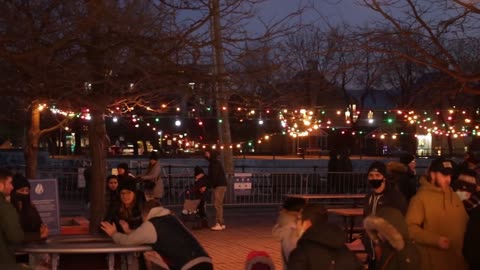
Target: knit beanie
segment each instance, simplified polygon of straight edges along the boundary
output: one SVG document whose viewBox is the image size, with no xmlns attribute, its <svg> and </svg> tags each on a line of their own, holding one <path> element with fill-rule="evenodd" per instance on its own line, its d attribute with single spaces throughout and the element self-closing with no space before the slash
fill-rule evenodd
<svg viewBox="0 0 480 270">
<path fill-rule="evenodd" d="M 372 171 L 381 173 L 385 178 L 387 175 L 386 170 L 386 166 L 383 162 L 379 161 L 374 161 L 370 166 L 368 170 L 368 173 L 372 172 Z"/>
<path fill-rule="evenodd" d="M 30 189 L 30 184 L 27 178 L 24 176 L 20 174 L 15 174 L 17 175 L 14 175 L 12 183 L 13 185 L 13 190 L 17 190 L 22 188 L 25 187 L 29 187 Z"/>
<path fill-rule="evenodd" d="M 404 164 L 407 165 L 412 162 L 415 158 L 416 157 L 412 154 L 405 154 L 401 156 L 400 155 L 399 161 Z"/>
<path fill-rule="evenodd" d="M 198 166 L 197 165 L 194 169 L 194 177 L 198 176 L 200 174 L 204 174 L 204 172 L 202 168 Z"/>
<path fill-rule="evenodd" d="M 132 179 L 128 179 L 124 181 L 121 184 L 119 190 L 128 190 L 134 192 L 138 191 L 137 190 L 136 184 L 134 180 Z"/>
</svg>

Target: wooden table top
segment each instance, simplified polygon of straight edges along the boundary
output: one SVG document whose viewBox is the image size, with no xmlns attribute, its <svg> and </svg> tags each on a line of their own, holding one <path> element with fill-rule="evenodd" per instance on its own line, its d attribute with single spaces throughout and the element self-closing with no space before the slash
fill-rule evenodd
<svg viewBox="0 0 480 270">
<path fill-rule="evenodd" d="M 363 216 L 364 212 L 363 208 L 332 208 L 328 209 L 329 214 L 330 213 L 342 216 Z"/>
<path fill-rule="evenodd" d="M 286 194 L 287 197 L 295 198 L 312 199 L 360 199 L 365 198 L 366 194 Z"/>
</svg>

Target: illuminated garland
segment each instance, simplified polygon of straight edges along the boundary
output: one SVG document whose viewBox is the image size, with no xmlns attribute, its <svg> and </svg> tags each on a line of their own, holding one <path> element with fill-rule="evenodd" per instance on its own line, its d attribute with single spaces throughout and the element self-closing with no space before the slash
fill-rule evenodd
<svg viewBox="0 0 480 270">
<path fill-rule="evenodd" d="M 396 131 L 397 123 L 402 122 L 414 125 L 418 134 L 428 134 L 440 136 L 451 136 L 455 138 L 470 136 L 480 136 L 480 110 L 470 111 L 455 109 L 430 111 L 398 110 L 355 111 L 355 107 L 342 110 L 296 109 L 281 109 L 277 110 L 267 109 L 262 110 L 238 107 L 230 111 L 231 118 L 240 122 L 247 120 L 256 120 L 259 125 L 264 125 L 266 121 L 279 122 L 283 130 L 282 135 L 287 134 L 292 137 L 303 137 L 318 133 L 321 130 L 338 130 L 340 134 L 361 135 L 365 137 L 366 133 L 360 127 L 382 127 L 367 135 L 373 138 L 385 139 L 390 138 L 395 140 L 400 136 L 412 134 Z M 160 114 L 143 117 L 132 113 L 136 110 L 132 107 L 116 107 L 106 116 L 117 122 L 121 119 L 131 122 L 136 128 L 145 126 L 150 128 L 160 136 L 168 136 L 155 126 L 163 119 L 173 120 L 176 127 L 181 127 L 182 121 L 195 119 L 197 125 L 202 126 L 205 120 L 216 119 L 221 124 L 222 120 L 215 117 L 196 116 L 192 117 L 184 117 L 177 115 L 164 115 Z M 89 110 L 84 108 L 81 112 L 63 111 L 53 106 L 42 104 L 37 108 L 42 111 L 47 108 L 55 114 L 83 119 L 89 121 L 91 117 Z M 242 144 L 236 143 L 227 146 L 214 144 L 210 145 L 202 144 L 197 141 L 187 139 L 189 134 L 184 134 L 184 138 L 177 138 L 177 142 L 186 146 L 201 148 L 209 147 L 222 149 L 226 148 L 242 148 Z M 173 114 L 182 112 L 179 107 L 172 107 L 162 104 L 161 108 L 167 113 Z M 254 141 L 259 144 L 268 140 L 273 134 L 266 134 Z M 358 131 L 351 130 L 352 119 L 360 126 Z M 213 111 L 208 106 L 205 111 Z M 223 106 L 222 110 L 227 110 L 227 106 Z M 189 112 L 195 113 L 195 108 Z"/>
</svg>

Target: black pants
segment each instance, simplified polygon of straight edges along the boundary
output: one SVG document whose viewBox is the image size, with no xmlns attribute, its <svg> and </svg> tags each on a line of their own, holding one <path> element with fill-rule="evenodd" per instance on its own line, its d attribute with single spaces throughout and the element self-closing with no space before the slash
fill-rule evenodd
<svg viewBox="0 0 480 270">
<path fill-rule="evenodd" d="M 205 203 L 205 201 L 206 200 L 202 199 L 199 204 L 198 207 L 198 214 L 201 219 L 207 219 Z"/>
</svg>

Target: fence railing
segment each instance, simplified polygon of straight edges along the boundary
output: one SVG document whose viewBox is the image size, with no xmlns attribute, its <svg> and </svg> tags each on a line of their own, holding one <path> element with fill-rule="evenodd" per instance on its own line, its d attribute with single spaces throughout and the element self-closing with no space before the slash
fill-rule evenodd
<svg viewBox="0 0 480 270">
<path fill-rule="evenodd" d="M 228 177 L 228 185 L 225 200 L 225 205 L 236 205 L 240 206 L 255 205 L 277 205 L 282 203 L 287 194 L 345 193 L 349 194 L 364 193 L 368 190 L 366 173 L 331 173 L 323 172 L 297 173 L 279 172 L 277 173 L 248 173 L 240 175 L 236 174 Z M 65 168 L 38 172 L 38 178 L 58 178 L 58 185 L 60 204 L 61 215 L 73 215 L 85 210 L 88 200 L 88 191 L 78 185 L 79 174 L 76 169 L 69 170 Z M 167 206 L 181 206 L 184 201 L 184 191 L 193 186 L 194 180 L 191 173 L 163 175 L 165 194 L 162 202 Z M 207 201 L 210 201 L 210 192 L 207 196 Z"/>
</svg>

